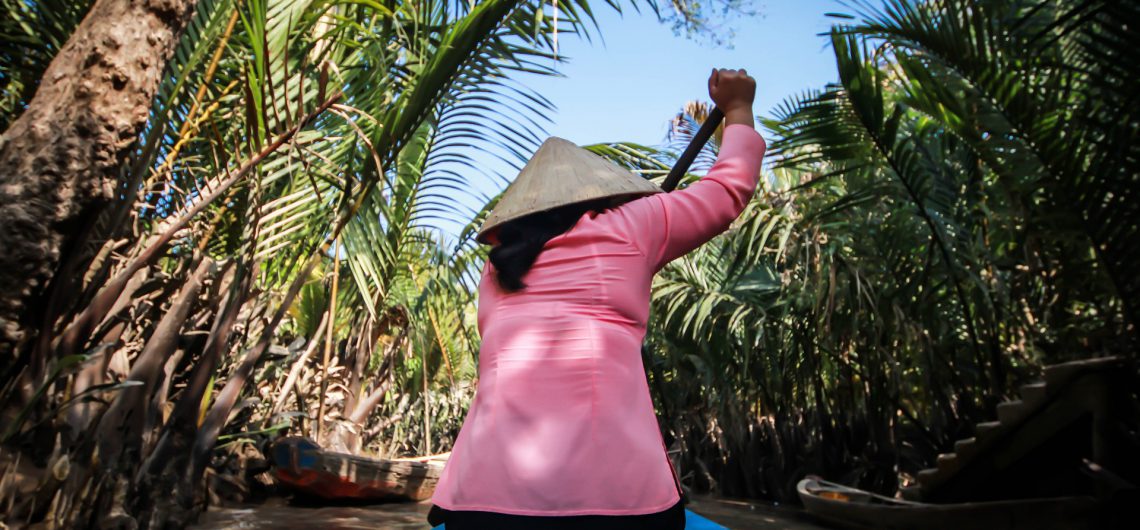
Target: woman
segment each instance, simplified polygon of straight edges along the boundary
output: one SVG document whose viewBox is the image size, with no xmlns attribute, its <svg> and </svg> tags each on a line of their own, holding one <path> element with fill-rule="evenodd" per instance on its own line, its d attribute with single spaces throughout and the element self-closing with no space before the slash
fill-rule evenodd
<svg viewBox="0 0 1140 530">
<path fill-rule="evenodd" d="M 640 354 L 648 317 L 652 276 L 666 264 L 724 231 L 740 214 L 756 189 L 765 143 L 754 129 L 752 106 L 756 82 L 743 70 L 719 70 L 709 76 L 709 94 L 726 118 L 720 156 L 705 178 L 683 190 L 667 194 L 643 179 L 563 140 L 548 139 L 510 186 L 480 231 L 479 240 L 494 245 L 480 284 L 478 322 L 482 338 L 478 390 L 432 500 L 431 524 L 447 523 L 447 529 L 684 529 L 680 486 L 672 471 L 657 424 Z"/>
</svg>

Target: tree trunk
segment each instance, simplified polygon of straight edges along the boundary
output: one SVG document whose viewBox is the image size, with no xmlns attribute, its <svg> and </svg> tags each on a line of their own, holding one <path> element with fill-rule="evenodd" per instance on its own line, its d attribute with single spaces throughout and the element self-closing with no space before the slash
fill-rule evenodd
<svg viewBox="0 0 1140 530">
<path fill-rule="evenodd" d="M 111 198 L 119 168 L 144 125 L 164 69 L 178 39 L 194 11 L 197 0 L 98 0 L 47 69 L 36 93 L 23 115 L 0 137 L 0 246 L 5 251 L 0 254 L 0 350 L 6 350 L 24 335 L 22 320 L 30 302 L 50 279 L 64 245 L 84 214 Z"/>
</svg>

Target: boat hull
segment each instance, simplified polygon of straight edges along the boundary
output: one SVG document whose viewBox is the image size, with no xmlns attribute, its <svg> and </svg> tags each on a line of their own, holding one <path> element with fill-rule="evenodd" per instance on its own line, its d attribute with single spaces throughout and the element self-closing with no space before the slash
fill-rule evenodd
<svg viewBox="0 0 1140 530">
<path fill-rule="evenodd" d="M 1071 497 L 949 504 L 930 504 L 897 500 L 808 478 L 798 484 L 797 489 L 806 511 L 817 518 L 848 528 L 860 529 L 869 528 L 897 530 L 914 529 L 957 529 L 968 528 L 1013 530 L 1018 529 L 1070 529 L 1093 528 L 1094 513 L 1098 505 L 1094 499 L 1086 497 Z"/>
<path fill-rule="evenodd" d="M 308 438 L 287 437 L 273 445 L 274 474 L 279 483 L 297 492 L 327 500 L 378 501 L 399 500 L 418 501 L 428 499 L 433 493 L 443 466 L 438 462 L 374 459 L 323 450 Z"/>
</svg>

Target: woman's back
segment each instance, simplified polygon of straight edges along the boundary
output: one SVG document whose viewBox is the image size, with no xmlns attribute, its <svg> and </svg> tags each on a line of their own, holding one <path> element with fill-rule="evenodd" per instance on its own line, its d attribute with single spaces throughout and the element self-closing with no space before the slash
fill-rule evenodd
<svg viewBox="0 0 1140 530">
<path fill-rule="evenodd" d="M 641 198 L 608 210 L 585 214 L 571 230 L 550 240 L 524 278 L 526 288 L 512 293 L 500 288 L 492 265 L 485 268 L 480 287 L 479 326 L 482 337 L 477 395 L 432 502 L 448 510 L 476 510 L 525 515 L 644 514 L 665 510 L 680 500 L 654 415 L 640 353 L 648 313 L 652 275 L 668 262 L 684 254 L 726 229 L 742 210 L 755 190 L 765 143 L 750 126 L 733 125 L 726 128 L 720 158 L 707 176 L 684 191 Z"/>
<path fill-rule="evenodd" d="M 488 264 L 479 292 L 479 324 L 484 340 L 484 350 L 497 351 L 485 341 L 513 335 L 521 327 L 535 326 L 550 327 L 557 321 L 569 322 L 584 321 L 606 323 L 625 328 L 643 326 L 647 317 L 649 298 L 649 285 L 653 272 L 646 265 L 646 259 L 627 237 L 614 231 L 610 217 L 619 214 L 614 210 L 586 213 L 568 232 L 550 239 L 525 277 L 526 288 L 516 292 L 506 292 L 495 279 L 495 268 Z"/>
</svg>

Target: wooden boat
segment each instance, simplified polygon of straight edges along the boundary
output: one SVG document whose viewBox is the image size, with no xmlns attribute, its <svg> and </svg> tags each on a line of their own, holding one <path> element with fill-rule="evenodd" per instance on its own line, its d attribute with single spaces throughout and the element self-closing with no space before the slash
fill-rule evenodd
<svg viewBox="0 0 1140 530">
<path fill-rule="evenodd" d="M 967 528 L 990 529 L 1065 529 L 1092 528 L 1097 503 L 1092 497 L 1068 497 L 945 504 L 921 503 L 888 497 L 826 481 L 810 476 L 798 482 L 797 492 L 807 512 L 815 517 L 846 528 L 907 529 L 958 529 Z"/>
<path fill-rule="evenodd" d="M 270 454 L 274 464 L 274 475 L 281 484 L 300 493 L 328 500 L 346 501 L 425 500 L 432 495 L 448 454 L 417 458 L 384 460 L 322 450 L 313 440 L 303 437 L 285 437 L 274 443 Z"/>
</svg>

